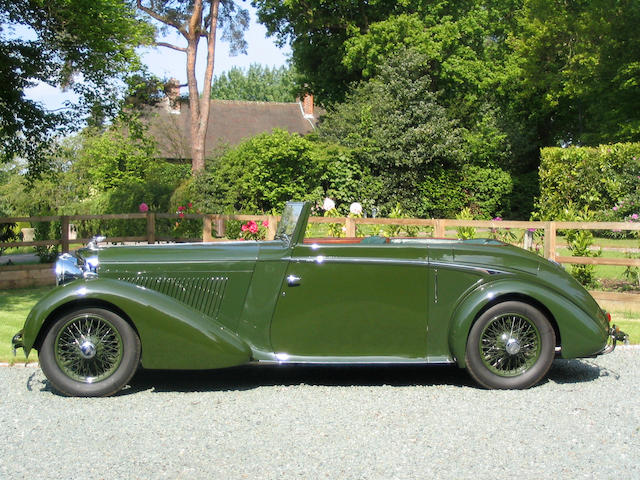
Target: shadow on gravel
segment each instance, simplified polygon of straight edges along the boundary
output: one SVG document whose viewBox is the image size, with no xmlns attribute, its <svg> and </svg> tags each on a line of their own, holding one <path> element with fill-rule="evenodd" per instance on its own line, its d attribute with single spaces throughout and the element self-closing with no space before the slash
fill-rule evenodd
<svg viewBox="0 0 640 480">
<path fill-rule="evenodd" d="M 243 366 L 217 370 L 189 371 L 139 370 L 128 387 L 115 394 L 115 396 L 128 395 L 150 390 L 156 393 L 173 392 L 185 392 L 242 391 L 267 386 L 288 386 L 305 385 L 345 387 L 352 386 L 446 386 L 480 388 L 470 377 L 466 371 L 455 366 L 432 365 L 356 366 L 315 366 L 293 365 L 281 366 Z M 593 381 L 601 377 L 610 376 L 618 380 L 618 373 L 584 359 L 582 360 L 555 360 L 547 376 L 541 383 L 574 384 Z M 27 389 L 31 391 L 37 389 L 58 394 L 50 385 L 47 380 L 33 373 L 27 379 Z"/>
<path fill-rule="evenodd" d="M 560 384 L 568 384 L 588 382 L 593 381 L 602 376 L 613 376 L 617 379 L 619 375 L 588 360 L 570 360 L 556 359 L 553 363 L 547 375 L 547 380 Z"/>
<path fill-rule="evenodd" d="M 243 366 L 218 370 L 198 371 L 139 371 L 131 382 L 131 387 L 119 393 L 122 395 L 148 390 L 163 392 L 233 391 L 254 389 L 264 386 L 293 386 L 298 385 L 339 386 L 450 386 L 480 388 L 470 377 L 466 371 L 454 366 L 431 365 L 425 366 L 408 366 L 404 365 L 384 366 Z M 604 376 L 620 377 L 617 373 L 597 365 L 589 360 L 560 360 L 554 362 L 542 385 L 550 381 L 559 384 L 568 384 L 590 382 Z"/>
<path fill-rule="evenodd" d="M 465 371 L 453 366 L 404 366 L 244 366 L 219 370 L 197 371 L 158 371 L 142 370 L 138 372 L 131 382 L 131 387 L 119 393 L 123 395 L 151 389 L 156 392 L 235 391 L 252 389 L 264 386 L 285 386 L 306 385 L 329 386 L 409 386 L 422 385 L 426 386 L 445 385 L 463 387 L 475 385 Z"/>
</svg>

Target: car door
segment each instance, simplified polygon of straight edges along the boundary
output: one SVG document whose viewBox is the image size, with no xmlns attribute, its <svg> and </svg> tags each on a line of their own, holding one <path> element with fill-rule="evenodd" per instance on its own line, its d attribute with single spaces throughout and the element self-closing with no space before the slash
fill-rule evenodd
<svg viewBox="0 0 640 480">
<path fill-rule="evenodd" d="M 426 246 L 410 249 L 394 245 L 314 245 L 297 245 L 293 250 L 271 322 L 271 341 L 274 351 L 280 359 L 322 360 L 316 357 L 334 357 L 332 362 L 347 357 L 369 357 L 424 358 L 426 354 L 427 316 L 427 287 Z"/>
</svg>

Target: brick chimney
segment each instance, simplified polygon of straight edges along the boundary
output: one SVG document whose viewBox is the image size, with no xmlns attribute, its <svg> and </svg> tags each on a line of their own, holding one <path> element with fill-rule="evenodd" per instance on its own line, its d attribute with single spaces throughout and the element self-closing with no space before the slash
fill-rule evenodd
<svg viewBox="0 0 640 480">
<path fill-rule="evenodd" d="M 305 118 L 314 118 L 314 99 L 312 94 L 306 93 L 302 99 L 302 107 L 303 113 Z"/>
</svg>

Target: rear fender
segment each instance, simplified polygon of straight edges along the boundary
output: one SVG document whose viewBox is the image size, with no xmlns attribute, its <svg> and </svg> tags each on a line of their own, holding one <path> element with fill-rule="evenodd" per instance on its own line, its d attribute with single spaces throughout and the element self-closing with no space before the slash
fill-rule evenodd
<svg viewBox="0 0 640 480">
<path fill-rule="evenodd" d="M 561 346 L 561 357 L 566 358 L 576 358 L 590 356 L 601 350 L 607 342 L 607 328 L 601 321 L 593 318 L 569 299 L 543 285 L 529 281 L 510 279 L 481 285 L 462 299 L 455 309 L 450 325 L 448 341 L 450 350 L 460 368 L 466 366 L 465 359 L 467 337 L 474 322 L 485 309 L 506 300 L 518 300 L 537 306 L 542 305 L 548 312 L 544 312 L 555 325 L 560 334 Z"/>
<path fill-rule="evenodd" d="M 237 335 L 212 318 L 153 290 L 112 279 L 99 278 L 88 280 L 78 280 L 54 289 L 38 302 L 29 314 L 25 323 L 23 340 L 25 355 L 36 346 L 52 322 L 67 310 L 94 306 L 108 308 L 112 305 L 115 312 L 123 314 L 138 332 L 142 346 L 142 366 L 146 368 L 165 369 L 206 369 L 226 367 L 246 363 L 250 358 L 250 349 Z"/>
</svg>

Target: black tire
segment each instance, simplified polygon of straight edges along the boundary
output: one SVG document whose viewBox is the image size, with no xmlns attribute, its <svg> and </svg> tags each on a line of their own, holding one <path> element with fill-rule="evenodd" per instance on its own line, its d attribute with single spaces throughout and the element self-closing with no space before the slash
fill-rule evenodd
<svg viewBox="0 0 640 480">
<path fill-rule="evenodd" d="M 100 308 L 83 308 L 66 314 L 55 320 L 47 332 L 39 352 L 39 359 L 41 367 L 54 389 L 67 396 L 95 397 L 112 395 L 123 388 L 130 380 L 138 368 L 141 350 L 140 341 L 134 329 L 120 316 L 108 310 Z"/>
<path fill-rule="evenodd" d="M 544 314 L 530 305 L 516 301 L 507 301 L 491 307 L 480 316 L 471 328 L 467 341 L 466 356 L 467 369 L 476 382 L 488 389 L 525 389 L 537 384 L 547 373 L 554 359 L 556 339 L 554 329 Z"/>
</svg>

